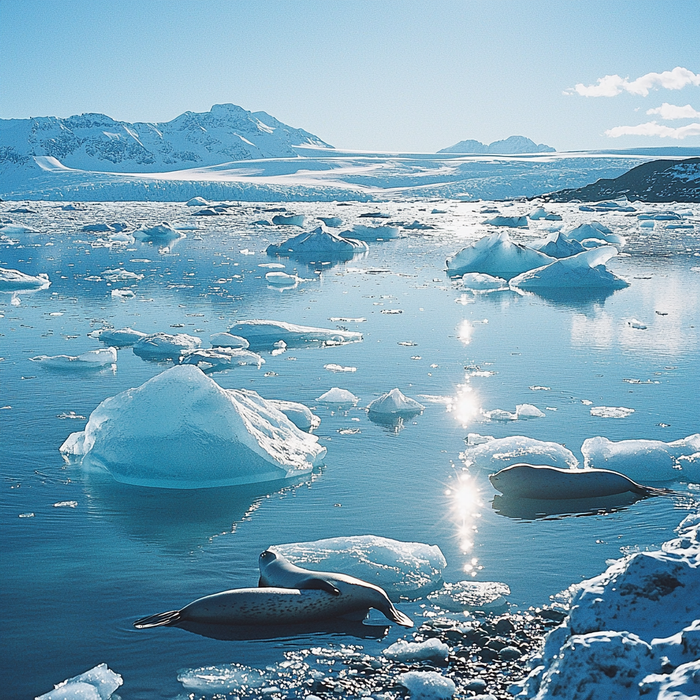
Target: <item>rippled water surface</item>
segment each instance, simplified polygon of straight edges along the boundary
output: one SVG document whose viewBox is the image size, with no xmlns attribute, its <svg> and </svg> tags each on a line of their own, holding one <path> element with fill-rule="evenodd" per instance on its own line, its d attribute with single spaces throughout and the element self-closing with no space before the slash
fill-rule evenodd
<svg viewBox="0 0 700 700">
<path fill-rule="evenodd" d="M 289 230 L 252 224 L 273 215 L 266 204 L 235 207 L 224 217 L 196 217 L 182 204 L 90 204 L 84 211 L 68 212 L 55 203 L 30 203 L 35 214 L 8 214 L 17 203 L 2 203 L 1 215 L 38 232 L 6 235 L 0 242 L 0 266 L 49 275 L 52 286 L 36 293 L 0 294 L 0 422 L 3 450 L 1 465 L 3 696 L 32 697 L 102 661 L 124 676 L 122 698 L 173 698 L 183 689 L 176 679 L 179 668 L 236 662 L 262 667 L 281 659 L 284 650 L 334 643 L 360 644 L 373 654 L 401 634 L 394 626 L 385 640 L 319 633 L 266 641 L 221 641 L 170 628 L 136 631 L 131 624 L 136 617 L 178 607 L 207 593 L 257 584 L 257 555 L 271 544 L 366 534 L 439 545 L 449 563 L 443 578 L 506 582 L 515 606 L 541 605 L 570 584 L 600 572 L 608 559 L 668 540 L 699 492 L 693 485 L 673 484 L 675 495 L 639 501 L 603 512 L 537 514 L 501 509 L 485 473 L 471 473 L 469 490 L 458 486 L 466 434 L 523 435 L 564 444 L 579 457 L 584 438 L 675 440 L 699 432 L 700 226 L 688 229 L 638 229 L 635 217 L 601 213 L 606 224 L 629 239 L 625 249 L 607 265 L 632 285 L 605 298 L 555 300 L 507 291 L 476 296 L 445 276 L 445 258 L 485 232 L 479 203 L 388 203 L 381 207 L 394 221 L 430 223 L 433 230 L 404 230 L 399 240 L 371 243 L 369 253 L 346 263 L 305 265 L 266 257 L 265 247 L 290 235 Z M 209 334 L 226 330 L 237 320 L 264 318 L 363 332 L 364 342 L 337 347 L 295 349 L 266 358 L 263 368 L 243 367 L 211 375 L 222 387 L 255 389 L 261 396 L 304 402 L 322 419 L 317 434 L 328 451 L 325 466 L 301 484 L 185 492 L 128 487 L 64 463 L 57 449 L 71 432 L 82 429 L 91 411 L 104 399 L 143 382 L 171 366 L 143 361 L 128 348 L 119 350 L 116 371 L 54 372 L 28 359 L 37 355 L 76 354 L 101 346 L 87 334 L 105 326 L 197 335 L 208 345 Z M 119 221 L 148 226 L 164 221 L 190 229 L 169 249 L 147 244 L 107 245 L 107 235 L 81 232 L 84 224 Z M 394 428 L 369 422 L 364 405 L 394 387 L 425 404 L 425 413 Z M 308 217 L 337 215 L 355 224 L 368 206 L 306 203 L 287 208 Z M 487 421 L 481 412 L 531 403 L 546 413 L 545 418 L 504 423 Z M 265 284 L 268 263 L 281 263 L 307 280 L 293 289 L 279 290 Z M 314 400 L 335 385 L 361 397 L 357 408 L 335 412 Z M 576 205 L 559 205 L 565 229 L 598 215 L 580 213 Z M 102 272 L 120 267 L 145 276 L 136 282 L 107 283 Z M 635 409 L 625 418 L 596 418 L 589 410 L 600 405 Z M 402 609 L 420 622 L 424 601 L 402 602 Z M 530 231 L 512 233 L 519 241 L 538 237 L 534 221 Z M 135 297 L 125 300 L 111 295 L 113 288 L 133 290 Z M 331 372 L 327 364 L 357 368 L 354 372 Z"/>
</svg>

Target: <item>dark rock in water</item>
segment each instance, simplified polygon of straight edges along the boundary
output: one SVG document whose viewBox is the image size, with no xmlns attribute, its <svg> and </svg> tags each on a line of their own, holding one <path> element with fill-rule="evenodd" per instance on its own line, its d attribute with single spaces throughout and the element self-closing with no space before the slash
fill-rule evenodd
<svg viewBox="0 0 700 700">
<path fill-rule="evenodd" d="M 700 158 L 689 158 L 682 160 L 658 160 L 642 164 L 615 179 L 601 179 L 584 187 L 575 189 L 567 189 L 544 195 L 540 198 L 546 202 L 569 202 L 575 200 L 586 202 L 595 202 L 623 197 L 644 202 L 700 202 Z"/>
<path fill-rule="evenodd" d="M 486 681 L 481 678 L 474 678 L 465 683 L 464 688 L 465 690 L 477 693 L 483 693 L 486 691 L 487 685 Z"/>
<path fill-rule="evenodd" d="M 522 655 L 522 653 L 517 647 L 511 646 L 507 646 L 502 648 L 499 652 L 499 658 L 507 661 L 519 659 Z"/>
</svg>

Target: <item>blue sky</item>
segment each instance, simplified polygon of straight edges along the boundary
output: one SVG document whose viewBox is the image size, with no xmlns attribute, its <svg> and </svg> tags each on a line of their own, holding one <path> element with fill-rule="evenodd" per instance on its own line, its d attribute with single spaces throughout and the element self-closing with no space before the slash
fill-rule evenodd
<svg viewBox="0 0 700 700">
<path fill-rule="evenodd" d="M 563 150 L 642 146 L 700 146 L 700 1 L 692 0 L 552 2 L 540 0 L 449 0 L 117 0 L 0 0 L 0 119 L 101 112 L 125 121 L 167 121 L 186 111 L 206 111 L 215 103 L 232 102 L 252 111 L 264 110 L 291 126 L 302 127 L 341 149 L 433 152 L 470 137 L 487 143 L 518 133 Z"/>
</svg>

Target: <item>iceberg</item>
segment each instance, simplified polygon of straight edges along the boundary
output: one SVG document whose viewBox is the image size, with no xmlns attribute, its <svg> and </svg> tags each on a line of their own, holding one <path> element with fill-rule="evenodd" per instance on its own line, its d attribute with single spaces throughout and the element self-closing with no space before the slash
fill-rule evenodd
<svg viewBox="0 0 700 700">
<path fill-rule="evenodd" d="M 326 449 L 318 444 L 317 438 L 301 431 L 279 410 L 253 391 L 222 388 L 194 365 L 178 365 L 154 377 L 141 386 L 121 393 L 102 402 L 91 414 L 84 431 L 71 434 L 60 449 L 65 458 L 81 458 L 83 465 L 106 469 L 117 481 L 132 485 L 177 489 L 191 489 L 248 484 L 297 477 L 308 473 L 322 462 Z"/>
<path fill-rule="evenodd" d="M 483 293 L 508 289 L 508 283 L 503 277 L 496 277 L 491 275 L 471 272 L 464 274 L 461 279 L 461 286 L 474 292 Z"/>
<path fill-rule="evenodd" d="M 51 283 L 47 275 L 42 273 L 37 276 L 28 275 L 17 270 L 6 268 L 0 268 L 0 292 L 11 292 L 25 290 L 40 290 L 48 288 Z"/>
<path fill-rule="evenodd" d="M 369 226 L 357 224 L 352 229 L 342 232 L 342 236 L 362 241 L 367 241 L 390 240 L 398 237 L 399 233 L 398 227 L 392 226 Z"/>
<path fill-rule="evenodd" d="M 318 402 L 327 404 L 348 405 L 355 405 L 360 399 L 347 390 L 334 387 L 320 396 L 317 400 Z"/>
<path fill-rule="evenodd" d="M 389 392 L 382 395 L 370 403 L 367 408 L 369 417 L 377 419 L 388 418 L 409 417 L 423 412 L 425 408 L 423 405 L 411 398 L 405 396 L 398 388 L 394 388 Z"/>
<path fill-rule="evenodd" d="M 582 244 L 578 240 L 566 238 L 561 232 L 557 231 L 553 236 L 548 237 L 542 245 L 533 246 L 542 253 L 557 259 L 569 257 L 582 252 L 586 250 Z"/>
<path fill-rule="evenodd" d="M 124 683 L 122 677 L 108 668 L 107 664 L 103 663 L 79 675 L 68 679 L 56 685 L 54 690 L 37 697 L 35 700 L 109 700 L 114 692 Z"/>
<path fill-rule="evenodd" d="M 597 436 L 585 440 L 581 448 L 586 468 L 608 469 L 619 472 L 640 483 L 659 481 L 682 480 L 700 483 L 700 434 L 695 434 L 685 438 L 667 443 L 662 441 L 641 439 L 614 442 L 604 437 Z"/>
<path fill-rule="evenodd" d="M 102 275 L 108 282 L 138 281 L 142 279 L 145 275 L 125 270 L 122 267 L 117 269 L 110 269 L 102 271 Z"/>
<path fill-rule="evenodd" d="M 31 361 L 36 362 L 47 368 L 54 369 L 68 369 L 73 370 L 98 369 L 116 364 L 117 360 L 117 350 L 114 346 L 86 352 L 76 356 L 61 355 L 51 356 L 42 355 L 30 358 Z"/>
<path fill-rule="evenodd" d="M 343 258 L 368 251 L 366 242 L 345 238 L 334 233 L 324 231 L 321 226 L 311 232 L 303 232 L 277 245 L 271 243 L 266 250 L 266 254 L 286 257 L 303 256 L 339 256 Z"/>
<path fill-rule="evenodd" d="M 506 216 L 498 215 L 482 222 L 489 225 L 501 227 L 524 228 L 528 228 L 527 216 Z"/>
<path fill-rule="evenodd" d="M 275 545 L 268 549 L 282 555 L 298 566 L 317 571 L 342 572 L 383 588 L 394 603 L 402 597 L 415 599 L 439 587 L 442 583 L 442 572 L 448 565 L 438 545 L 399 541 L 372 535 L 356 536 L 331 538 L 308 542 Z"/>
<path fill-rule="evenodd" d="M 110 346 L 123 347 L 132 345 L 141 339 L 147 337 L 148 334 L 128 328 L 116 329 L 101 329 L 90 334 L 93 337 Z"/>
<path fill-rule="evenodd" d="M 278 214 L 273 217 L 272 223 L 276 225 L 290 225 L 302 227 L 304 223 L 305 217 L 304 215 L 286 215 Z"/>
<path fill-rule="evenodd" d="M 228 333 L 224 332 L 210 335 L 210 342 L 213 347 L 226 347 L 246 349 L 249 347 L 249 343 L 245 338 Z"/>
<path fill-rule="evenodd" d="M 544 465 L 562 468 L 574 468 L 578 467 L 578 461 L 571 451 L 556 442 L 546 442 L 523 436 L 512 436 L 504 438 L 493 439 L 483 443 L 474 445 L 467 445 L 463 457 L 466 464 L 479 469 L 497 471 L 511 465 L 523 462 L 536 465 Z"/>
<path fill-rule="evenodd" d="M 186 365 L 196 365 L 206 373 L 230 369 L 234 367 L 250 365 L 259 368 L 266 362 L 260 355 L 241 348 L 220 347 L 216 348 L 185 350 L 179 357 L 179 364 Z"/>
<path fill-rule="evenodd" d="M 289 347 L 302 347 L 308 345 L 337 345 L 362 341 L 363 335 L 358 332 L 337 330 L 303 326 L 284 322 L 268 320 L 248 320 L 238 322 L 229 329 L 230 334 L 241 336 L 247 340 L 251 349 L 256 350 L 273 350 L 277 342 L 281 340 Z"/>
<path fill-rule="evenodd" d="M 570 231 L 564 234 L 565 238 L 581 242 L 588 239 L 598 239 L 610 244 L 619 245 L 625 245 L 625 241 L 624 237 L 613 233 L 610 229 L 599 222 L 593 221 L 593 222 L 582 224 Z"/>
<path fill-rule="evenodd" d="M 619 289 L 629 286 L 629 282 L 610 271 L 605 267 L 605 262 L 617 254 L 617 250 L 611 246 L 604 246 L 581 252 L 575 255 L 557 260 L 542 267 L 527 271 L 511 279 L 510 286 L 526 290 L 551 289 Z"/>
<path fill-rule="evenodd" d="M 540 252 L 521 244 L 513 243 L 506 232 L 501 232 L 481 239 L 475 243 L 463 249 L 452 258 L 447 260 L 447 272 L 452 276 L 458 276 L 471 272 L 483 273 L 508 279 L 529 270 L 551 263 L 554 259 Z"/>
<path fill-rule="evenodd" d="M 181 238 L 185 236 L 182 232 L 175 230 L 168 222 L 162 222 L 164 223 L 151 227 L 138 229 L 134 231 L 132 235 L 138 240 L 144 241 L 165 242 Z"/>
<path fill-rule="evenodd" d="M 280 411 L 298 428 L 307 432 L 316 428 L 320 425 L 321 419 L 317 416 L 306 406 L 300 403 L 284 400 L 277 400 L 269 399 L 268 402 Z"/>
<path fill-rule="evenodd" d="M 196 337 L 185 334 L 178 334 L 155 333 L 146 336 L 138 340 L 133 346 L 134 353 L 143 359 L 159 361 L 178 358 L 184 351 L 198 349 L 201 345 L 201 339 Z"/>
</svg>

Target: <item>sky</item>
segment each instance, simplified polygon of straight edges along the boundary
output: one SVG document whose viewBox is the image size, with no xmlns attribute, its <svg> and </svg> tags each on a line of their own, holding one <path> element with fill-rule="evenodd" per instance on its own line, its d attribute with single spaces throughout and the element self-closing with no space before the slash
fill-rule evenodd
<svg viewBox="0 0 700 700">
<path fill-rule="evenodd" d="M 0 119 L 70 115 L 96 111 L 124 121 L 166 122 L 186 111 L 205 112 L 218 103 L 233 103 L 251 111 L 265 111 L 287 124 L 310 131 L 337 148 L 389 152 L 433 152 L 469 138 L 488 143 L 519 134 L 561 150 L 700 145 L 700 0 L 588 0 L 584 2 L 499 0 L 0 0 Z"/>
</svg>

